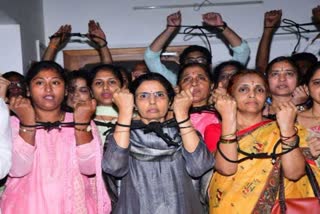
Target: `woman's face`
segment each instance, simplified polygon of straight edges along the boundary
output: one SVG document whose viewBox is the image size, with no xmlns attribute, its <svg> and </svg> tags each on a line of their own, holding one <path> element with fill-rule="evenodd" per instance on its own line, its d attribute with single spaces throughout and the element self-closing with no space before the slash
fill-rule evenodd
<svg viewBox="0 0 320 214">
<path fill-rule="evenodd" d="M 85 79 L 81 78 L 75 78 L 77 79 L 73 79 L 68 87 L 68 94 L 67 101 L 67 105 L 71 107 L 74 107 L 76 103 L 89 100 L 90 98 L 91 100 L 91 91 L 89 87 L 87 86 L 87 82 Z"/>
<path fill-rule="evenodd" d="M 222 70 L 220 76 L 219 74 L 219 78 L 218 81 L 221 86 L 222 87 L 226 89 L 228 85 L 230 79 L 232 75 L 236 73 L 236 69 L 235 66 L 231 65 L 229 65 L 225 66 Z"/>
<path fill-rule="evenodd" d="M 140 63 L 136 64 L 132 70 L 131 74 L 132 78 L 132 81 L 139 77 L 140 76 L 147 73 L 148 71 L 147 65 L 144 63 Z"/>
<path fill-rule="evenodd" d="M 314 102 L 320 104 L 320 69 L 317 69 L 313 76 L 310 80 L 308 85 L 310 96 L 312 97 L 313 101 Z"/>
<path fill-rule="evenodd" d="M 92 91 L 94 96 L 97 101 L 97 104 L 100 105 L 104 106 L 108 106 L 112 105 L 112 102 L 113 94 L 115 90 L 120 88 L 121 84 L 117 77 L 110 71 L 108 70 L 102 70 L 98 72 L 93 80 L 92 85 Z"/>
<path fill-rule="evenodd" d="M 29 87 L 28 96 L 29 94 L 33 103 L 34 107 L 42 110 L 49 111 L 59 109 L 66 93 L 65 90 L 65 83 L 63 78 L 59 74 L 56 70 L 52 69 L 44 69 L 39 72 L 36 76 L 34 76 L 30 83 Z"/>
<path fill-rule="evenodd" d="M 9 98 L 14 97 L 16 97 L 20 95 L 23 96 L 25 96 L 25 85 L 21 82 L 19 77 L 13 75 L 7 79 L 10 81 L 10 84 L 8 88 L 8 94 Z"/>
<path fill-rule="evenodd" d="M 192 91 L 193 99 L 193 107 L 198 107 L 203 106 L 208 104 L 208 100 L 210 96 L 210 92 L 212 84 L 204 69 L 202 67 L 198 66 L 195 66 L 184 69 L 179 85 L 181 90 L 187 90 L 193 87 L 193 93 Z"/>
<path fill-rule="evenodd" d="M 135 93 L 135 104 L 142 121 L 146 124 L 154 121 L 163 122 L 168 111 L 169 107 L 169 100 L 168 96 L 167 91 L 160 82 L 153 80 L 141 82 L 141 85 L 137 89 Z"/>
<path fill-rule="evenodd" d="M 126 71 L 121 70 L 121 72 L 120 70 L 123 80 L 123 88 L 128 88 L 129 84 L 129 79 L 127 78 Z"/>
<path fill-rule="evenodd" d="M 184 64 L 197 63 L 207 65 L 211 64 L 211 62 L 208 62 L 206 58 L 203 53 L 202 53 L 199 51 L 195 51 L 191 52 L 187 55 L 185 59 Z"/>
<path fill-rule="evenodd" d="M 288 62 L 284 61 L 280 62 L 278 62 L 273 65 L 268 73 L 268 82 L 271 94 L 271 95 L 282 96 L 291 96 L 295 89 L 298 83 L 298 78 L 296 69 Z"/>
<path fill-rule="evenodd" d="M 241 76 L 235 81 L 233 86 L 232 87 L 232 95 L 235 99 L 237 103 L 237 107 L 239 112 L 252 113 L 259 113 L 262 111 L 267 95 L 267 91 L 265 83 L 261 77 L 257 75 L 253 74 L 246 74 L 248 75 Z"/>
</svg>

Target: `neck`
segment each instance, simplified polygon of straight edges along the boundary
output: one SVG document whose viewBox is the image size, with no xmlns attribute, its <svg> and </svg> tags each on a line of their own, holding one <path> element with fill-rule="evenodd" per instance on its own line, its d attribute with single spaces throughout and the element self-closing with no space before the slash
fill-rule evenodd
<svg viewBox="0 0 320 214">
<path fill-rule="evenodd" d="M 313 105 L 311 109 L 312 116 L 319 117 L 320 117 L 320 104 L 315 102 L 313 102 Z"/>
<path fill-rule="evenodd" d="M 112 106 L 97 106 L 96 111 L 96 115 L 109 116 L 113 117 L 117 117 L 118 115 L 117 109 L 116 109 Z"/>
<path fill-rule="evenodd" d="M 193 102 L 192 107 L 200 107 L 208 105 L 208 101 L 207 100 L 205 101 L 200 102 L 196 103 L 194 103 Z"/>
<path fill-rule="evenodd" d="M 237 114 L 237 129 L 240 130 L 247 128 L 253 125 L 263 121 L 263 117 L 261 112 L 259 113 L 254 113 L 256 114 L 250 113 L 242 113 L 238 111 Z"/>
<path fill-rule="evenodd" d="M 141 121 L 145 124 L 147 125 L 152 122 L 158 122 L 163 123 L 165 120 L 165 118 L 154 119 L 152 120 L 141 118 Z"/>
<path fill-rule="evenodd" d="M 272 103 L 277 104 L 281 102 L 288 102 L 292 100 L 292 96 L 291 95 L 285 96 L 272 95 Z"/>
<path fill-rule="evenodd" d="M 44 111 L 39 109 L 35 109 L 36 119 L 36 121 L 45 122 L 54 122 L 63 120 L 64 114 L 62 110 L 60 109 L 58 109 L 50 111 Z"/>
</svg>

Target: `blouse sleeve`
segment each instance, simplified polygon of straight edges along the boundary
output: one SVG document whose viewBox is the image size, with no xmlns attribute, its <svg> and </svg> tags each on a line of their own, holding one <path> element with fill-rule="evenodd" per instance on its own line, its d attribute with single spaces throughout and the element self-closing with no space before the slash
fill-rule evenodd
<svg viewBox="0 0 320 214">
<path fill-rule="evenodd" d="M 11 162 L 12 150 L 11 152 L 12 142 L 11 129 L 9 119 L 9 111 L 3 99 L 1 97 L 0 100 L 0 113 L 1 111 L 0 118 L 0 154 L 1 152 L 0 159 L 0 179 L 4 178 L 8 173 L 10 169 L 12 163 Z"/>
<path fill-rule="evenodd" d="M 205 130 L 204 135 L 205 145 L 206 143 L 207 147 L 210 151 L 211 152 L 215 152 L 217 148 L 217 143 L 219 140 L 221 133 L 221 124 L 210 124 L 212 125 L 208 125 Z"/>
<path fill-rule="evenodd" d="M 78 160 L 80 172 L 85 175 L 92 175 L 96 174 L 96 168 L 97 168 L 96 164 L 96 160 L 97 158 L 101 159 L 101 143 L 99 133 L 96 126 L 92 120 L 91 122 L 92 132 L 93 138 L 91 142 L 77 146 L 76 149 Z"/>
<path fill-rule="evenodd" d="M 250 55 L 250 49 L 248 43 L 244 40 L 242 40 L 242 43 L 238 46 L 234 47 L 230 46 L 231 50 L 233 51 L 233 55 L 232 59 L 241 63 L 241 64 L 246 66 L 248 62 Z"/>
<path fill-rule="evenodd" d="M 18 129 L 19 124 L 16 122 L 14 123 L 12 119 L 11 122 L 15 124 L 11 125 L 13 126 L 13 145 L 12 162 L 12 166 L 9 174 L 10 174 L 11 177 L 22 177 L 28 174 L 32 169 L 34 159 L 34 155 L 36 150 L 36 146 L 33 146 L 24 141 L 24 139 L 20 137 Z"/>
<path fill-rule="evenodd" d="M 108 137 L 108 138 L 106 142 L 107 143 L 106 150 L 103 156 L 102 163 L 102 168 L 105 173 L 112 175 L 116 177 L 122 177 L 126 175 L 129 169 L 129 148 L 122 148 L 118 146 L 112 134 Z"/>
<path fill-rule="evenodd" d="M 153 72 L 158 73 L 162 75 L 174 86 L 177 84 L 177 76 L 174 72 L 170 70 L 164 65 L 162 63 L 160 59 L 161 51 L 157 52 L 154 52 L 148 47 L 145 52 L 144 55 L 144 59 L 150 71 Z"/>
<path fill-rule="evenodd" d="M 214 157 L 209 151 L 204 143 L 202 139 L 201 139 L 196 149 L 191 153 L 186 150 L 183 147 L 182 152 L 182 154 L 186 162 L 186 169 L 188 173 L 191 177 L 197 178 L 203 175 L 204 173 L 213 168 L 214 164 Z"/>
<path fill-rule="evenodd" d="M 95 143 L 95 139 L 94 139 L 89 143 L 77 146 L 77 154 L 80 172 L 83 174 L 88 175 L 94 175 L 96 172 L 95 167 L 96 149 Z"/>
</svg>

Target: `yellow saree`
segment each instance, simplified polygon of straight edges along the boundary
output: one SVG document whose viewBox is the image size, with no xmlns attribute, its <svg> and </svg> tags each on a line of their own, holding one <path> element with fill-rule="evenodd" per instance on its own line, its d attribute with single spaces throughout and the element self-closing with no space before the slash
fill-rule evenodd
<svg viewBox="0 0 320 214">
<path fill-rule="evenodd" d="M 210 213 L 216 214 L 223 213 L 241 214 L 252 213 L 270 213 L 275 200 L 278 195 L 278 185 L 279 177 L 277 171 L 280 165 L 280 160 L 274 166 L 270 159 L 248 159 L 238 164 L 238 169 L 235 175 L 229 176 L 224 176 L 216 172 L 213 176 L 210 183 L 208 191 L 209 199 Z M 276 143 L 279 139 L 279 131 L 276 122 L 270 122 L 257 124 L 245 130 L 240 131 L 236 134 L 240 137 L 239 143 L 239 147 L 244 151 L 248 153 L 271 153 Z M 313 193 L 306 176 L 295 182 L 285 180 L 286 198 L 307 197 L 312 197 Z M 299 127 L 300 147 L 306 147 L 305 136 L 306 138 L 306 130 Z M 313 169 L 319 181 L 320 175 L 319 170 L 315 167 Z M 279 154 L 281 151 L 281 145 L 276 150 Z M 238 159 L 246 157 L 239 153 Z"/>
</svg>

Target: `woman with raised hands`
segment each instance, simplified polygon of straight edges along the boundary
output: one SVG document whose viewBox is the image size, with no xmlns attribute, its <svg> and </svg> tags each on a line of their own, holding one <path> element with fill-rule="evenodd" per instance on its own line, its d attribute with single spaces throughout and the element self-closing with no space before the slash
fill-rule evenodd
<svg viewBox="0 0 320 214">
<path fill-rule="evenodd" d="M 202 64 L 196 63 L 192 63 L 181 67 L 178 76 L 177 84 L 180 90 L 189 91 L 192 87 L 192 104 L 189 110 L 191 121 L 194 127 L 204 136 L 204 132 L 207 125 L 214 123 L 220 123 L 218 115 L 213 106 L 209 102 L 212 90 L 214 86 L 213 79 L 210 73 L 210 67 Z"/>
<path fill-rule="evenodd" d="M 210 207 L 210 213 L 218 213 L 222 212 L 237 213 L 270 213 L 277 197 L 277 192 L 279 185 L 280 162 L 285 179 L 285 189 L 287 198 L 294 197 L 305 197 L 313 193 L 306 182 L 305 169 L 305 158 L 298 146 L 306 148 L 305 135 L 305 130 L 295 125 L 295 120 L 297 112 L 296 107 L 290 102 L 279 103 L 275 109 L 276 117 L 276 122 L 263 117 L 262 111 L 267 95 L 268 87 L 263 75 L 253 70 L 245 70 L 237 73 L 231 77 L 227 90 L 229 95 L 218 95 L 214 97 L 215 107 L 220 114 L 223 122 L 219 125 L 215 124 L 208 126 L 205 132 L 205 140 L 207 144 L 213 144 L 216 159 L 215 170 L 209 189 Z"/>
<path fill-rule="evenodd" d="M 319 96 L 320 82 L 320 61 L 312 67 L 308 71 L 306 77 L 306 81 L 312 102 L 312 107 L 305 111 L 299 113 L 297 119 L 298 123 L 305 127 L 308 131 L 308 135 L 307 140 L 313 158 L 317 160 L 316 163 L 320 169 L 320 157 L 319 159 L 320 153 L 320 127 L 319 123 L 320 117 L 320 100 Z"/>
<path fill-rule="evenodd" d="M 99 23 L 91 19 L 88 23 L 88 32 L 86 35 L 90 40 L 99 53 L 101 60 L 102 63 L 106 63 L 109 64 L 113 62 L 111 53 L 110 52 L 106 38 L 106 36 L 104 32 Z M 50 40 L 48 46 L 45 51 L 42 57 L 42 60 L 54 60 L 58 51 L 59 51 L 69 42 L 72 31 L 72 26 L 67 24 L 65 25 L 61 25 L 59 29 L 50 37 Z"/>
<path fill-rule="evenodd" d="M 118 213 L 201 213 L 202 209 L 199 194 L 193 186 L 192 179 L 200 177 L 207 171 L 213 167 L 213 157 L 209 152 L 198 133 L 193 127 L 188 115 L 189 108 L 192 104 L 192 90 L 182 90 L 174 99 L 174 91 L 170 83 L 161 74 L 149 73 L 137 78 L 132 84 L 129 91 L 122 89 L 115 92 L 113 98 L 119 110 L 119 116 L 113 133 L 107 137 L 107 147 L 103 157 L 102 166 L 104 172 L 121 179 L 121 187 L 118 201 L 113 212 Z M 171 105 L 175 114 L 175 119 L 166 120 L 166 116 Z M 139 120 L 131 120 L 134 106 L 139 114 Z"/>
<path fill-rule="evenodd" d="M 290 57 L 281 56 L 272 60 L 268 65 L 266 71 L 266 75 L 268 82 L 270 92 L 270 96 L 267 101 L 263 114 L 271 119 L 275 119 L 276 114 L 276 109 L 278 108 L 278 104 L 285 102 L 291 102 L 298 107 L 299 110 L 303 110 L 304 106 L 303 105 L 308 98 L 308 93 L 306 85 L 300 85 L 301 80 L 302 76 L 298 66 L 295 63 Z"/>
<path fill-rule="evenodd" d="M 105 143 L 105 139 L 108 132 L 117 120 L 118 115 L 118 111 L 117 106 L 114 105 L 113 100 L 113 95 L 115 91 L 122 88 L 124 83 L 122 75 L 118 67 L 110 64 L 101 64 L 96 66 L 90 71 L 91 79 L 90 78 L 91 89 L 94 97 L 97 102 L 97 106 L 94 120 L 98 128 L 99 132 L 101 138 L 103 143 Z M 130 110 L 133 111 L 133 109 Z"/>
<path fill-rule="evenodd" d="M 12 165 L 4 193 L 1 199 L 1 210 L 5 213 L 109 213 L 111 209 L 109 198 L 104 188 L 101 173 L 101 145 L 97 131 L 91 120 L 97 103 L 92 99 L 74 104 L 74 113 L 67 113 L 62 110 L 62 103 L 67 93 L 65 86 L 64 69 L 58 64 L 52 61 L 42 61 L 32 65 L 26 76 L 26 80 L 28 88 L 27 94 L 28 98 L 15 97 L 10 100 L 10 108 L 18 117 L 11 117 L 11 122 L 13 138 L 13 152 Z"/>
</svg>

